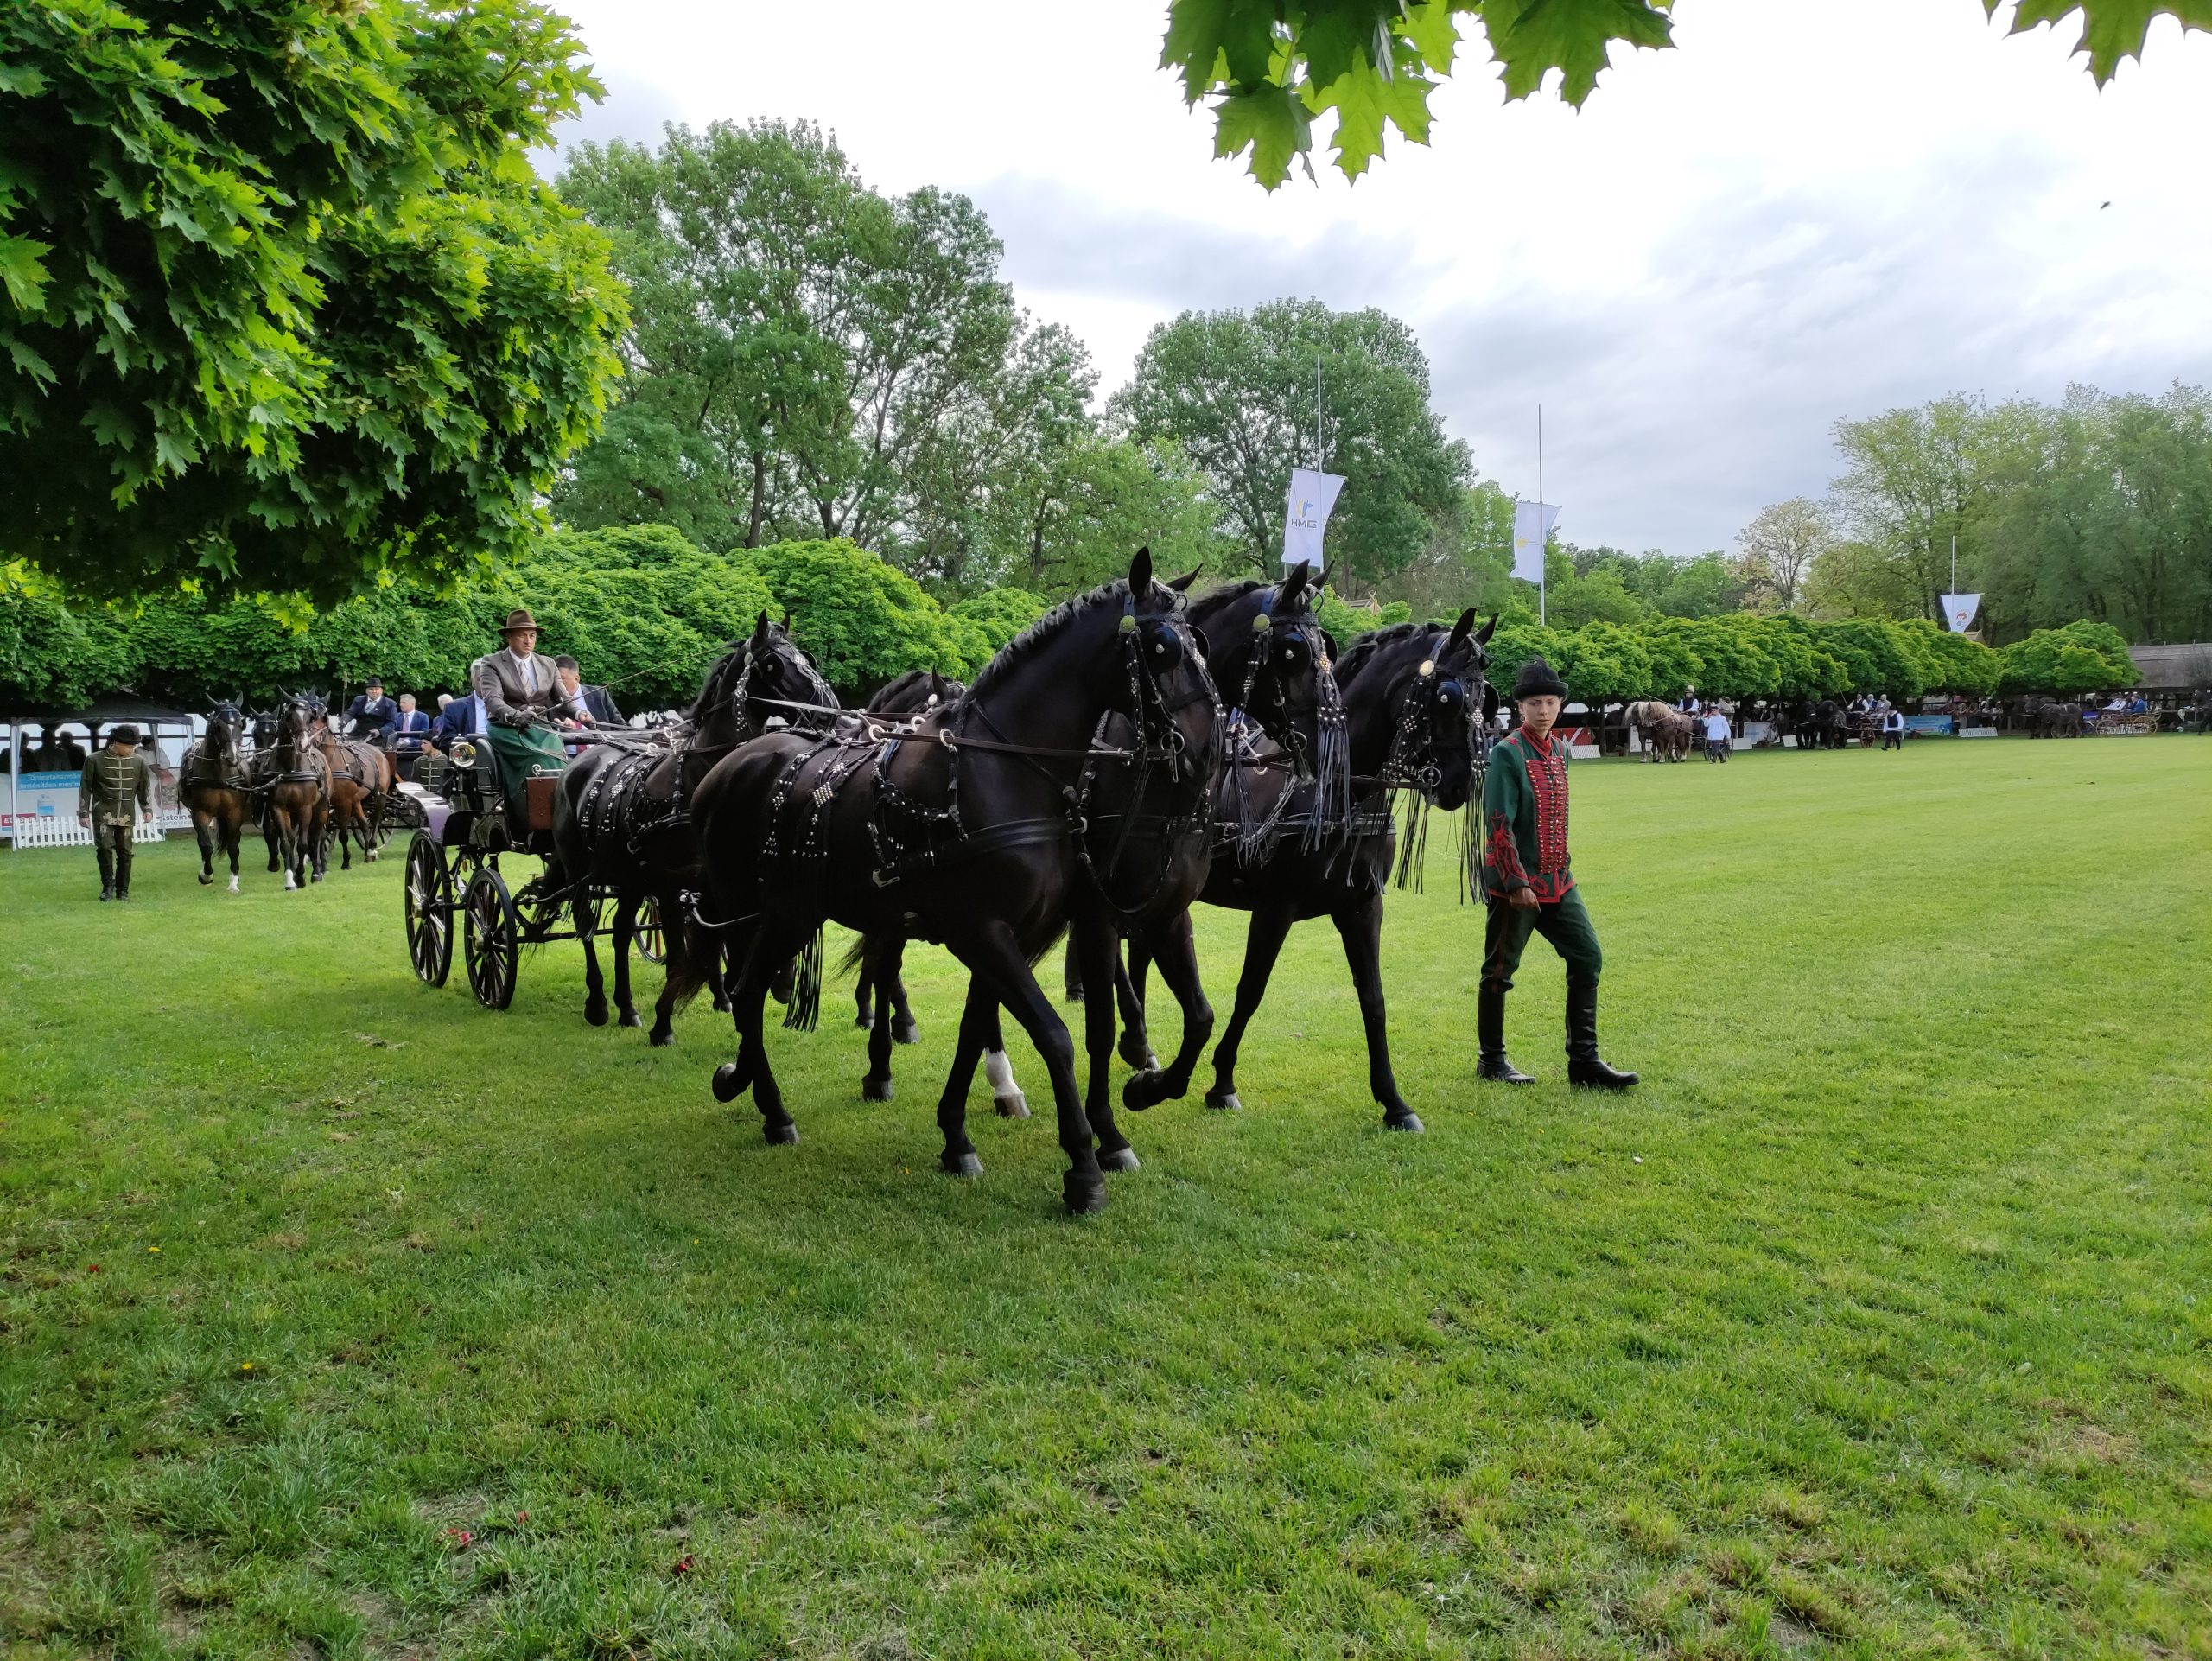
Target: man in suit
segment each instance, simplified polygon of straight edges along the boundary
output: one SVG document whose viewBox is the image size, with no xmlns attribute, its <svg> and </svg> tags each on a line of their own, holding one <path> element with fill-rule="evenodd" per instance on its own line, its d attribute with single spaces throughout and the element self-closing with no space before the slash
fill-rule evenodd
<svg viewBox="0 0 2212 1661">
<path fill-rule="evenodd" d="M 432 722 L 432 744 L 441 751 L 449 750 L 454 739 L 475 735 L 483 728 L 484 722 L 481 704 L 472 691 L 457 697 L 444 694 L 440 695 L 440 711 Z"/>
<path fill-rule="evenodd" d="M 510 613 L 501 630 L 505 648 L 477 659 L 471 667 L 471 689 L 483 706 L 487 745 L 496 762 L 507 799 L 509 829 L 519 843 L 528 824 L 526 782 L 531 776 L 563 771 L 567 758 L 554 729 L 563 718 L 579 718 L 582 707 L 563 689 L 555 659 L 536 652 L 538 629 L 530 612 L 518 608 Z"/>
<path fill-rule="evenodd" d="M 345 734 L 351 738 L 365 739 L 392 730 L 398 713 L 397 706 L 385 694 L 381 676 L 371 675 L 365 693 L 353 699 L 345 714 Z"/>
<path fill-rule="evenodd" d="M 562 654 L 555 659 L 563 691 L 575 702 L 580 702 L 588 719 L 603 725 L 624 725 L 624 719 L 605 686 L 584 685 L 581 681 L 579 662 L 573 657 Z"/>
<path fill-rule="evenodd" d="M 429 745 L 430 718 L 418 708 L 413 694 L 401 694 L 398 707 L 391 733 L 399 777 L 412 780 L 416 757 Z"/>
</svg>

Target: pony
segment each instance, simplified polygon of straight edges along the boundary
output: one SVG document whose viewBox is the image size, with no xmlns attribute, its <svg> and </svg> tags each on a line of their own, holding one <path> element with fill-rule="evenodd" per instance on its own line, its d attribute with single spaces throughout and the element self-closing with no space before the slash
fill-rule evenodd
<svg viewBox="0 0 2212 1661">
<path fill-rule="evenodd" d="M 1370 1091 L 1389 1130 L 1419 1133 L 1423 1123 L 1398 1091 L 1390 1061 L 1379 956 L 1383 891 L 1395 860 L 1399 882 L 1410 881 L 1423 862 L 1427 809 L 1461 810 L 1478 795 L 1496 695 L 1484 678 L 1495 617 L 1478 629 L 1471 608 L 1449 629 L 1418 622 L 1393 625 L 1360 638 L 1335 663 L 1349 751 L 1351 796 L 1341 813 L 1328 811 L 1321 781 L 1294 780 L 1287 773 L 1261 774 L 1250 787 L 1281 793 L 1267 809 L 1281 834 L 1254 847 L 1230 841 L 1217 852 L 1200 896 L 1206 903 L 1249 913 L 1245 957 L 1229 1025 L 1214 1053 L 1215 1080 L 1204 1098 L 1210 1108 L 1238 1108 L 1235 1073 L 1243 1036 L 1260 1005 L 1282 947 L 1294 922 L 1326 915 L 1338 930 L 1357 996 L 1368 1050 Z M 1135 1008 L 1141 1021 L 1147 960 L 1141 948 L 1133 948 L 1128 970 Z M 1393 790 L 1408 795 L 1402 848 L 1388 798 Z M 1462 856 L 1463 881 L 1479 840 L 1470 835 Z M 1217 794 L 1225 818 L 1235 804 Z M 1241 782 L 1232 774 L 1221 788 L 1226 793 Z"/>
<path fill-rule="evenodd" d="M 712 1093 L 726 1103 L 750 1090 L 771 1144 L 798 1141 L 761 1037 L 762 1007 L 772 967 L 804 954 L 786 1026 L 810 1027 L 818 1009 L 821 928 L 825 918 L 863 932 L 944 943 L 973 977 L 963 1019 L 963 1051 L 981 1052 L 996 1003 L 1014 1012 L 1049 1071 L 1064 1154 L 1063 1202 L 1071 1212 L 1096 1212 L 1106 1204 L 1105 1169 L 1134 1168 L 1109 1111 L 1094 1130 L 1076 1082 L 1071 1035 L 1032 975 L 1030 964 L 1059 934 L 1079 869 L 1072 799 L 1085 764 L 1105 750 L 1096 738 L 1102 719 L 1116 712 L 1131 720 L 1138 748 L 1121 753 L 1173 772 L 1211 769 L 1217 728 L 1212 685 L 1177 591 L 1154 581 L 1150 550 L 1140 550 L 1127 576 L 1058 606 L 1002 649 L 961 699 L 879 742 L 768 735 L 724 756 L 699 787 L 696 808 L 702 869 L 701 922 L 680 966 L 687 986 L 699 982 L 702 935 L 730 933 L 740 965 L 731 999 L 738 1054 L 715 1071 Z M 960 1174 L 981 1168 L 964 1127 L 969 1074 L 955 1068 L 938 1104 L 943 1168 Z"/>
<path fill-rule="evenodd" d="M 692 704 L 681 721 L 645 747 L 623 738 L 591 745 L 562 773 L 554 802 L 553 834 L 557 868 L 581 894 L 594 883 L 613 891 L 613 1004 L 622 1028 L 642 1025 L 631 993 L 630 952 L 642 906 L 650 901 L 663 927 L 669 964 L 677 963 L 685 931 L 683 893 L 697 881 L 690 814 L 698 786 L 714 765 L 745 742 L 777 729 L 821 726 L 820 711 L 836 708 L 835 695 L 806 655 L 763 610 L 750 637 L 732 642 L 709 671 Z M 580 898 L 575 911 L 586 958 L 586 1021 L 604 1025 L 609 1010 L 595 947 L 596 907 Z M 677 983 L 672 968 L 660 995 L 648 1041 L 656 1047 L 672 1044 Z M 717 1009 L 727 1007 L 718 962 L 706 971 Z"/>
<path fill-rule="evenodd" d="M 218 702 L 207 715 L 205 735 L 187 748 L 178 773 L 179 799 L 189 812 L 203 862 L 199 881 L 204 887 L 214 882 L 214 860 L 219 852 L 227 856 L 230 870 L 228 893 L 239 893 L 240 849 L 245 826 L 257 817 L 254 795 L 248 783 L 244 741 L 248 722 L 237 698 Z"/>
<path fill-rule="evenodd" d="M 1663 760 L 1679 762 L 1687 759 L 1694 737 L 1694 724 L 1688 716 L 1661 702 L 1648 700 L 1630 703 L 1624 713 L 1628 726 L 1640 733 L 1647 761 L 1656 764 Z"/>
</svg>

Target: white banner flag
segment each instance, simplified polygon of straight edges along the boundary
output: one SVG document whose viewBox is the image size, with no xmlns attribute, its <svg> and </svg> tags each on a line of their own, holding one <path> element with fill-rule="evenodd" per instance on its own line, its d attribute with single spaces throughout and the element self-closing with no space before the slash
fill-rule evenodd
<svg viewBox="0 0 2212 1661">
<path fill-rule="evenodd" d="M 1287 568 L 1306 561 L 1318 572 L 1324 567 L 1324 531 L 1345 480 L 1341 476 L 1308 469 L 1294 469 L 1287 494 L 1282 559 Z"/>
<path fill-rule="evenodd" d="M 1541 583 L 1543 579 L 1545 549 L 1560 512 L 1559 506 L 1516 500 L 1515 509 L 1512 576 Z"/>
<path fill-rule="evenodd" d="M 1942 595 L 1941 602 L 1946 624 L 1951 632 L 1963 633 L 1967 631 L 1978 609 L 1980 594 Z"/>
</svg>

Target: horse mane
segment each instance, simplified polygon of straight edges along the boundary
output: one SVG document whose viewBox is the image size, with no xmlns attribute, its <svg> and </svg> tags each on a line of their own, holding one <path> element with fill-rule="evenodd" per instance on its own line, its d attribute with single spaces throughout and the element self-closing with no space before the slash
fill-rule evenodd
<svg viewBox="0 0 2212 1661">
<path fill-rule="evenodd" d="M 1439 626 L 1427 621 L 1414 620 L 1388 625 L 1358 637 L 1339 655 L 1334 671 L 1340 685 L 1353 678 L 1365 665 L 1385 649 L 1416 638 L 1427 638 Z"/>
<path fill-rule="evenodd" d="M 1043 644 L 1058 635 L 1076 620 L 1110 603 L 1117 608 L 1129 595 L 1128 580 L 1121 577 L 1065 601 L 1035 620 L 1000 650 L 955 703 L 957 708 L 991 690 L 1034 654 Z"/>
</svg>

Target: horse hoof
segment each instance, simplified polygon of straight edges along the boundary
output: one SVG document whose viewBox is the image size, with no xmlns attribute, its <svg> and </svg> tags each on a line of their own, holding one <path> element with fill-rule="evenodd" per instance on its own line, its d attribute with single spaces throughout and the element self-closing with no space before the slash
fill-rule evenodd
<svg viewBox="0 0 2212 1661">
<path fill-rule="evenodd" d="M 1165 1098 L 1162 1075 L 1155 1071 L 1141 1071 L 1134 1073 L 1125 1083 L 1121 1097 L 1125 1108 L 1132 1111 L 1145 1111 Z"/>
<path fill-rule="evenodd" d="M 1025 1119 L 1030 1117 L 1030 1111 L 1024 1093 L 1018 1091 L 995 1097 L 994 1103 L 995 1111 L 999 1117 L 1014 1119 Z"/>
<path fill-rule="evenodd" d="M 1141 1168 L 1141 1162 L 1133 1148 L 1125 1146 L 1118 1149 L 1101 1151 L 1097 1156 L 1102 1169 L 1112 1172 L 1133 1172 Z"/>
<path fill-rule="evenodd" d="M 734 1062 L 722 1064 L 715 1070 L 711 1082 L 712 1092 L 717 1101 L 726 1104 L 734 1101 L 744 1092 L 747 1084 Z"/>
<path fill-rule="evenodd" d="M 1423 1134 L 1426 1127 L 1416 1114 L 1408 1110 L 1397 1116 L 1386 1115 L 1384 1122 L 1385 1130 L 1412 1134 Z"/>
<path fill-rule="evenodd" d="M 880 1078 L 870 1075 L 864 1077 L 861 1088 L 862 1099 L 870 1103 L 893 1100 L 894 1081 L 889 1075 Z"/>
<path fill-rule="evenodd" d="M 299 886 L 291 875 L 288 874 L 285 880 L 284 888 L 286 891 L 291 891 Z"/>
<path fill-rule="evenodd" d="M 911 1045 L 918 1042 L 918 1026 L 912 1018 L 894 1020 L 892 1034 L 894 1043 L 901 1045 Z"/>
<path fill-rule="evenodd" d="M 1241 1100 L 1234 1091 L 1215 1090 L 1208 1091 L 1204 1104 L 1209 1109 L 1224 1111 L 1237 1111 L 1242 1109 Z"/>
<path fill-rule="evenodd" d="M 1159 1063 L 1149 1046 L 1140 1041 L 1131 1042 L 1133 1035 L 1126 1032 L 1116 1047 L 1121 1060 L 1132 1069 L 1140 1072 L 1157 1070 Z"/>
<path fill-rule="evenodd" d="M 726 997 L 717 996 L 711 1000 L 711 1007 L 715 1013 L 728 1014 L 732 1007 Z"/>
<path fill-rule="evenodd" d="M 871 1014 L 861 1014 L 856 1015 L 854 1025 L 857 1029 L 864 1031 L 872 1030 L 874 1021 Z"/>
<path fill-rule="evenodd" d="M 1064 1174 L 1064 1206 L 1071 1215 L 1091 1214 L 1103 1211 L 1109 1201 L 1103 1177 L 1079 1176 L 1071 1172 Z"/>
<path fill-rule="evenodd" d="M 635 1009 L 626 1009 L 620 1014 L 617 1025 L 626 1028 L 635 1028 L 643 1025 L 641 1017 Z"/>
<path fill-rule="evenodd" d="M 227 891 L 232 894 L 237 894 L 240 892 L 239 883 L 238 878 L 234 876 L 229 881 Z"/>
<path fill-rule="evenodd" d="M 608 1008 L 603 1001 L 587 1002 L 584 1011 L 584 1016 L 588 1023 L 594 1027 L 602 1027 L 607 1024 L 608 1017 Z"/>
<path fill-rule="evenodd" d="M 940 1167 L 946 1174 L 964 1178 L 980 1177 L 983 1169 L 980 1157 L 973 1151 L 957 1154 L 946 1150 L 940 1155 Z"/>
<path fill-rule="evenodd" d="M 771 1145 L 780 1146 L 798 1145 L 800 1139 L 795 1123 L 787 1121 L 780 1123 L 763 1123 L 764 1139 Z"/>
<path fill-rule="evenodd" d="M 649 1045 L 657 1047 L 664 1047 L 673 1046 L 673 1030 L 657 1028 L 649 1034 Z"/>
<path fill-rule="evenodd" d="M 207 886 L 212 885 L 214 880 L 213 873 L 202 873 L 198 878 L 199 883 L 202 886 Z"/>
</svg>

